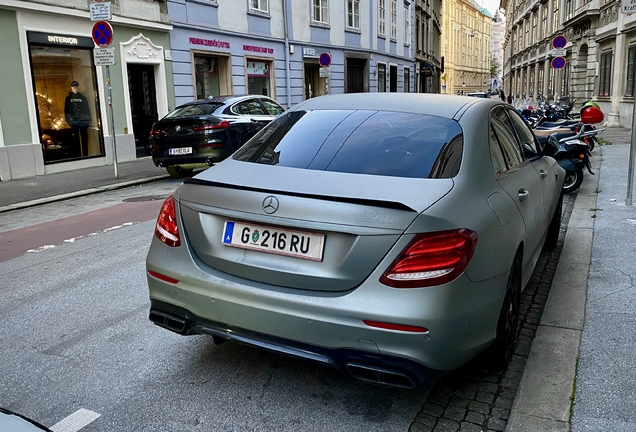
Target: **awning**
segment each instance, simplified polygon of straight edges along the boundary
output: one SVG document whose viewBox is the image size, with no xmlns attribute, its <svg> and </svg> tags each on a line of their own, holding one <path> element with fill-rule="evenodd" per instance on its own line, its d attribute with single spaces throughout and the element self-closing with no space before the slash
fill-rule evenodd
<svg viewBox="0 0 636 432">
<path fill-rule="evenodd" d="M 420 64 L 420 73 L 425 77 L 436 77 L 437 75 L 436 70 L 436 66 L 432 63 L 428 61 L 422 61 Z"/>
</svg>

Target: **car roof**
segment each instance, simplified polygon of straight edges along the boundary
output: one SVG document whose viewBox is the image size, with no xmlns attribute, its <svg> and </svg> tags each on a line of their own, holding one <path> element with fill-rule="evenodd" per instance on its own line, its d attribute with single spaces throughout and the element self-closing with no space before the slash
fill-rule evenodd
<svg viewBox="0 0 636 432">
<path fill-rule="evenodd" d="M 450 118 L 454 118 L 461 110 L 477 103 L 483 102 L 476 98 L 464 97 L 452 95 L 424 93 L 347 93 L 349 94 L 330 95 L 313 98 L 300 103 L 291 109 L 292 111 L 301 110 L 341 109 L 346 110 L 370 110 L 404 112 L 411 113 L 432 115 Z"/>
<path fill-rule="evenodd" d="M 266 96 L 251 94 L 246 94 L 242 95 L 225 95 L 210 97 L 204 99 L 200 99 L 192 101 L 179 105 L 179 107 L 193 105 L 211 103 L 231 104 L 239 101 L 252 98 L 272 99 Z"/>
</svg>

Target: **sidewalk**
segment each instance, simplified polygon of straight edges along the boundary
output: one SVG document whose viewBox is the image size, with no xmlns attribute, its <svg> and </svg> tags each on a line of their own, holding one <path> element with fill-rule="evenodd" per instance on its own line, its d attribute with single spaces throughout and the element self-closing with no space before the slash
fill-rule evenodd
<svg viewBox="0 0 636 432">
<path fill-rule="evenodd" d="M 541 321 L 536 333 L 511 412 L 506 432 L 566 431 L 581 432 L 595 431 L 636 431 L 636 376 L 633 367 L 636 356 L 636 291 L 633 286 L 636 275 L 636 206 L 625 206 L 631 129 L 610 128 L 599 136 L 614 144 L 595 149 L 592 161 L 596 176 L 586 174 L 583 185 L 578 192 L 560 259 Z"/>
<path fill-rule="evenodd" d="M 115 178 L 114 165 L 107 165 L 87 168 L 4 182 L 0 182 L 0 213 L 21 208 L 24 208 L 83 195 L 87 195 L 149 182 L 170 178 L 165 169 L 155 167 L 150 156 L 132 161 L 118 164 L 118 179 Z"/>
</svg>

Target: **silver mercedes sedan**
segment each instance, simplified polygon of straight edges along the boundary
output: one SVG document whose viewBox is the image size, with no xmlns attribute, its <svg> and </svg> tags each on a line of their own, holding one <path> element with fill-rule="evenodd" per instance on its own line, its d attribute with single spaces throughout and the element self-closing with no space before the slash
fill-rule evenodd
<svg viewBox="0 0 636 432">
<path fill-rule="evenodd" d="M 503 368 L 511 358 L 517 332 L 521 290 L 526 286 L 542 249 L 556 246 L 561 219 L 563 171 L 552 157 L 545 156 L 531 131 L 513 107 L 498 100 L 427 94 L 367 93 L 323 96 L 305 101 L 279 116 L 228 159 L 186 181 L 163 203 L 146 263 L 151 306 L 149 319 L 159 326 L 183 335 L 208 334 L 218 343 L 233 341 L 330 365 L 360 381 L 411 389 L 472 359 L 482 351 L 493 367 Z"/>
</svg>

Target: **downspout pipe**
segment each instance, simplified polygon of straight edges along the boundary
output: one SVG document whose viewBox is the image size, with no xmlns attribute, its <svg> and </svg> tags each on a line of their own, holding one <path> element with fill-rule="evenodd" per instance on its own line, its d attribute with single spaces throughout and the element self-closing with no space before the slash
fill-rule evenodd
<svg viewBox="0 0 636 432">
<path fill-rule="evenodd" d="M 285 64 L 286 96 L 286 105 L 287 109 L 291 108 L 291 88 L 290 65 L 290 56 L 288 28 L 288 19 L 287 0 L 282 0 L 283 6 L 284 28 L 285 59 Z"/>
</svg>

